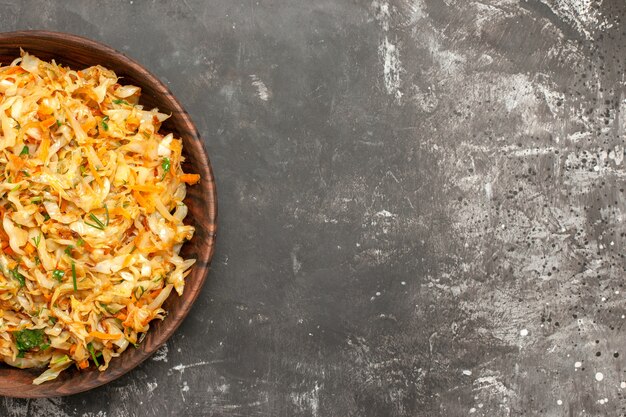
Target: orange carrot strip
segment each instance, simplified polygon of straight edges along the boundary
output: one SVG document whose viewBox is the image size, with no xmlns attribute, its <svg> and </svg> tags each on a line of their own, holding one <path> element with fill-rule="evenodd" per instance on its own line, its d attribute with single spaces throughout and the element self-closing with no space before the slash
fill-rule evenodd
<svg viewBox="0 0 626 417">
<path fill-rule="evenodd" d="M 49 136 L 48 134 L 44 134 L 39 148 L 39 157 L 43 162 L 47 161 L 50 144 Z"/>
<path fill-rule="evenodd" d="M 133 190 L 144 192 L 158 193 L 164 190 L 162 186 L 154 185 L 132 185 L 129 187 Z"/>
<path fill-rule="evenodd" d="M 97 183 L 102 187 L 104 186 L 104 184 L 100 176 L 95 168 L 89 159 L 88 157 L 87 160 L 88 167 L 91 173 L 94 177 Z"/>
<path fill-rule="evenodd" d="M 10 68 L 2 72 L 1 75 L 5 75 L 18 74 L 24 73 L 28 72 L 21 67 L 19 66 L 13 66 L 15 67 L 10 67 Z"/>
<path fill-rule="evenodd" d="M 123 208 L 121 207 L 117 207 L 109 209 L 110 215 L 113 217 L 119 215 L 120 215 L 127 219 L 131 219 L 131 216 L 129 212 Z"/>
<path fill-rule="evenodd" d="M 133 190 L 132 194 L 140 205 L 144 208 L 150 213 L 154 212 L 154 207 L 152 203 L 141 195 L 141 193 L 135 190 Z"/>
<path fill-rule="evenodd" d="M 191 185 L 198 183 L 200 180 L 200 176 L 197 174 L 183 174 L 179 176 L 180 181 L 187 183 Z"/>
<path fill-rule="evenodd" d="M 35 251 L 35 247 L 29 242 L 25 247 L 24 250 L 28 255 L 30 255 Z"/>
<path fill-rule="evenodd" d="M 44 128 L 48 128 L 56 123 L 56 119 L 53 115 L 52 117 L 46 118 L 46 119 L 41 121 L 41 123 Z"/>
<path fill-rule="evenodd" d="M 93 331 L 89 333 L 89 336 L 97 338 L 103 340 L 117 340 L 121 338 L 123 336 L 120 334 L 109 334 L 97 331 Z"/>
</svg>

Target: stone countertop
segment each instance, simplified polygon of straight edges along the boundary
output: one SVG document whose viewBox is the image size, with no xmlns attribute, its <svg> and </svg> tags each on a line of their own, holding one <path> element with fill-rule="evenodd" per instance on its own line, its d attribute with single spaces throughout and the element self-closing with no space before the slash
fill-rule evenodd
<svg viewBox="0 0 626 417">
<path fill-rule="evenodd" d="M 0 415 L 9 417 L 244 416 L 618 416 L 626 407 L 624 250 L 626 205 L 624 151 L 626 120 L 626 3 L 622 0 L 331 0 L 34 1 L 4 0 L 0 6 L 1 30 L 42 29 L 66 31 L 102 41 L 136 59 L 166 82 L 190 113 L 204 139 L 217 177 L 220 211 L 217 249 L 207 284 L 183 326 L 157 354 L 129 374 L 101 388 L 72 397 L 37 400 L 1 399 Z"/>
</svg>

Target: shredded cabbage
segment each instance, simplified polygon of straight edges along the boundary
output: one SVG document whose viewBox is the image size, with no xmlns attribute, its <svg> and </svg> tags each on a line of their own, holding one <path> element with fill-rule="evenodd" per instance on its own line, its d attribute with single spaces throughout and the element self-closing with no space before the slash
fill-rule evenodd
<svg viewBox="0 0 626 417">
<path fill-rule="evenodd" d="M 93 363 L 102 371 L 131 344 L 137 345 L 153 319 L 163 319 L 166 313 L 162 306 L 172 291 L 182 295 L 185 280 L 194 262 L 178 256 L 182 243 L 193 236 L 194 228 L 183 223 L 187 210 L 184 201 L 187 184 L 197 184 L 199 176 L 182 172 L 182 141 L 172 135 L 159 134 L 161 123 L 169 117 L 157 109 L 146 110 L 139 103 L 140 87 L 119 84 L 116 73 L 99 65 L 76 71 L 22 52 L 22 56 L 0 70 L 0 360 L 18 368 L 49 367 L 34 383 L 39 384 L 54 379 L 65 369 L 73 365 L 80 369 L 87 368 Z"/>
</svg>

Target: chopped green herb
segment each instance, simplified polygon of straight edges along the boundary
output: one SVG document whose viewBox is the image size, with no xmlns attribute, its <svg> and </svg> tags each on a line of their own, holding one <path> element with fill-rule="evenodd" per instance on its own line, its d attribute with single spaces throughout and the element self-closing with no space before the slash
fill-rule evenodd
<svg viewBox="0 0 626 417">
<path fill-rule="evenodd" d="M 106 219 L 105 226 L 108 226 L 109 224 L 110 219 L 109 214 L 108 208 L 106 204 L 104 204 L 105 213 Z"/>
<path fill-rule="evenodd" d="M 44 221 L 46 221 L 50 220 L 50 217 L 48 213 L 44 213 L 44 215 L 43 213 Z"/>
<path fill-rule="evenodd" d="M 29 150 L 28 146 L 25 145 L 21 151 L 20 154 L 20 156 L 27 155 L 29 155 Z"/>
<path fill-rule="evenodd" d="M 15 191 L 20 189 L 21 185 L 19 184 L 16 185 L 16 186 L 11 189 L 11 192 Z"/>
<path fill-rule="evenodd" d="M 31 177 L 31 176 L 27 171 L 23 170 L 20 172 L 26 177 Z"/>
<path fill-rule="evenodd" d="M 72 273 L 73 287 L 74 291 L 77 291 L 77 279 L 76 272 L 75 263 L 76 262 L 72 261 L 71 266 Z"/>
<path fill-rule="evenodd" d="M 164 158 L 163 159 L 161 165 L 163 170 L 165 173 L 169 172 L 171 166 L 170 159 L 166 157 Z"/>
<path fill-rule="evenodd" d="M 57 269 L 55 269 L 52 274 L 53 278 L 55 278 L 58 282 L 62 282 L 62 278 L 64 277 L 65 273 L 65 271 Z"/>
<path fill-rule="evenodd" d="M 32 238 L 33 241 L 35 245 L 35 247 L 38 247 L 39 243 L 40 243 L 41 237 L 42 236 L 41 233 L 36 237 Z"/>
<path fill-rule="evenodd" d="M 20 272 L 19 274 L 18 267 L 20 266 L 16 266 L 15 268 L 10 270 L 11 276 L 15 279 L 20 283 L 20 287 L 24 287 L 25 285 L 25 278 Z"/>
<path fill-rule="evenodd" d="M 102 118 L 101 124 L 102 126 L 105 131 L 108 131 L 109 128 L 107 123 L 106 123 L 109 119 L 108 115 Z"/>
<path fill-rule="evenodd" d="M 21 331 L 17 331 L 13 332 L 14 338 L 15 336 L 16 346 L 20 352 L 24 352 L 35 348 L 39 348 L 43 349 L 50 345 L 44 341 L 44 333 L 43 329 L 25 329 Z"/>
<path fill-rule="evenodd" d="M 23 351 L 19 351 L 17 355 L 18 358 L 24 358 L 25 354 L 25 352 Z"/>
<path fill-rule="evenodd" d="M 96 366 L 99 367 L 99 362 L 96 356 L 95 350 L 91 342 L 87 344 L 87 346 L 88 350 Z"/>
<path fill-rule="evenodd" d="M 53 365 L 55 365 L 69 361 L 71 359 L 66 355 L 64 355 L 50 362 Z"/>
<path fill-rule="evenodd" d="M 80 167 L 81 174 L 84 174 L 86 171 L 86 167 L 82 165 Z"/>
<path fill-rule="evenodd" d="M 58 127 L 62 126 L 62 122 L 61 121 L 57 119 L 56 122 L 56 123 Z"/>
<path fill-rule="evenodd" d="M 129 105 L 129 103 L 124 100 L 120 99 L 116 99 L 112 101 L 114 102 L 112 103 L 117 104 L 124 104 Z"/>
<path fill-rule="evenodd" d="M 135 295 L 137 299 L 138 300 L 142 297 L 145 292 L 145 288 L 143 286 L 139 286 L 135 291 Z M 137 293 L 140 289 L 141 293 L 138 297 L 136 293 Z"/>
<path fill-rule="evenodd" d="M 71 251 L 72 251 L 74 247 L 73 245 L 69 245 L 65 248 L 64 253 L 71 257 L 72 255 Z"/>
<path fill-rule="evenodd" d="M 37 196 L 31 199 L 31 203 L 38 203 L 42 202 L 42 198 L 41 196 Z"/>
<path fill-rule="evenodd" d="M 114 312 L 113 312 L 109 309 L 107 304 L 103 303 L 99 303 L 102 308 L 108 313 L 110 314 L 114 314 Z"/>
<path fill-rule="evenodd" d="M 79 247 L 83 246 L 85 242 L 84 241 L 82 238 L 79 238 L 76 243 L 77 246 Z"/>
<path fill-rule="evenodd" d="M 105 226 L 106 227 L 104 223 L 96 216 L 92 213 L 89 213 L 89 217 L 97 224 L 94 224 L 86 222 L 84 223 L 92 227 L 96 228 L 100 230 L 104 230 Z"/>
<path fill-rule="evenodd" d="M 35 262 L 35 263 L 37 266 L 40 265 L 41 262 L 39 256 L 37 255 L 36 254 L 34 258 Z"/>
</svg>

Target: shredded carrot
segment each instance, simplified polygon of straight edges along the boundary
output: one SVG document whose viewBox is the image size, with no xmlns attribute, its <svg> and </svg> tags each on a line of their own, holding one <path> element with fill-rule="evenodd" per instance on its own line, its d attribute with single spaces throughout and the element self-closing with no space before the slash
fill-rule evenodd
<svg viewBox="0 0 626 417">
<path fill-rule="evenodd" d="M 154 211 L 154 204 L 153 204 L 147 199 L 142 196 L 140 192 L 134 190 L 132 193 L 133 196 L 137 201 L 140 205 L 142 207 L 149 213 L 155 212 Z"/>
<path fill-rule="evenodd" d="M 89 333 L 89 336 L 103 340 L 117 340 L 121 338 L 123 336 L 120 334 L 109 334 L 97 331 L 93 331 Z"/>
<path fill-rule="evenodd" d="M 1 73 L 2 76 L 25 73 L 28 72 L 21 67 L 19 66 L 12 66 L 14 67 L 10 67 L 6 70 Z"/>
<path fill-rule="evenodd" d="M 34 253 L 36 249 L 30 242 L 28 243 L 27 243 L 24 249 L 24 250 L 27 254 L 28 255 L 32 255 L 33 251 Z"/>
<path fill-rule="evenodd" d="M 90 172 L 98 184 L 102 187 L 104 186 L 103 180 L 94 166 L 91 162 L 90 159 L 87 159 L 88 169 L 89 167 Z"/>
<path fill-rule="evenodd" d="M 200 176 L 197 174 L 183 174 L 179 176 L 179 180 L 183 182 L 187 183 L 191 185 L 198 183 L 200 180 Z"/>
<path fill-rule="evenodd" d="M 41 121 L 41 123 L 44 128 L 48 128 L 53 125 L 56 124 L 56 118 L 53 116 Z"/>
<path fill-rule="evenodd" d="M 118 216 L 118 215 L 122 216 L 127 219 L 131 219 L 131 215 L 130 214 L 127 210 L 122 207 L 115 207 L 109 210 L 110 215 L 113 216 Z"/>
<path fill-rule="evenodd" d="M 133 190 L 144 192 L 155 193 L 159 193 L 163 191 L 163 187 L 158 185 L 132 185 L 129 187 Z"/>
<path fill-rule="evenodd" d="M 18 171 L 22 169 L 25 165 L 25 161 L 21 158 L 12 154 L 9 154 L 8 157 L 9 161 L 10 161 L 8 165 L 9 169 L 16 171 Z"/>
<path fill-rule="evenodd" d="M 85 369 L 89 367 L 89 363 L 88 359 L 85 359 L 78 363 L 78 367 L 81 369 Z"/>
<path fill-rule="evenodd" d="M 46 161 L 48 159 L 48 155 L 50 144 L 49 134 L 44 134 L 39 148 L 39 156 L 42 161 Z"/>
</svg>

